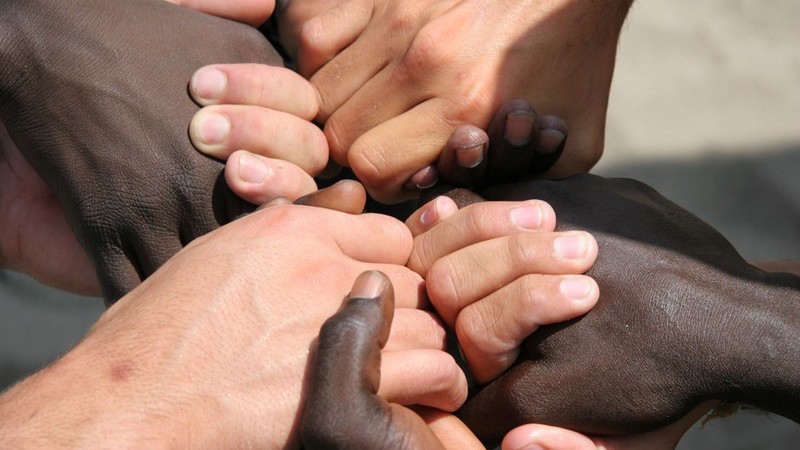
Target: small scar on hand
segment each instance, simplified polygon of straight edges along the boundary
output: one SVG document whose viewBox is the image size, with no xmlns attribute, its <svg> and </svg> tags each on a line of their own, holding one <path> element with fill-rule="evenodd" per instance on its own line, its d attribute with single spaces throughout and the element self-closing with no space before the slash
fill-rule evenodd
<svg viewBox="0 0 800 450">
<path fill-rule="evenodd" d="M 128 380 L 134 373 L 135 369 L 133 364 L 129 361 L 124 361 L 120 362 L 113 363 L 110 369 L 110 374 L 112 382 L 124 382 Z"/>
</svg>

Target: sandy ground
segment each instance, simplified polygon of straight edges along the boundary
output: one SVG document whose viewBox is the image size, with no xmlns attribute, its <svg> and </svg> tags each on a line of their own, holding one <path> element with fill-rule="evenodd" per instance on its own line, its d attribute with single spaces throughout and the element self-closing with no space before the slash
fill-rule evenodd
<svg viewBox="0 0 800 450">
<path fill-rule="evenodd" d="M 610 106 L 606 152 L 595 172 L 606 175 L 634 177 L 645 181 L 721 230 L 747 258 L 800 258 L 800 79 L 800 2 L 789 0 L 760 1 L 756 0 L 641 0 L 634 7 L 623 36 Z M 99 300 L 79 298 L 41 287 L 16 273 L 0 272 L 0 389 L 51 360 L 76 343 L 103 309 Z M 773 416 L 742 413 L 730 419 L 717 420 L 703 429 L 695 428 L 681 441 L 680 449 L 795 449 L 800 441 L 800 426 Z"/>
</svg>

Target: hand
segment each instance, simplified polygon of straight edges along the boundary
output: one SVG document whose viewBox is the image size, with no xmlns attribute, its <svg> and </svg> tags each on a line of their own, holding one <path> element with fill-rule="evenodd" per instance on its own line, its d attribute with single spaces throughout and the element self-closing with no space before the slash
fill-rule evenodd
<svg viewBox="0 0 800 450">
<path fill-rule="evenodd" d="M 165 0 L 171 3 L 213 15 L 239 21 L 250 25 L 257 26 L 263 23 L 271 16 L 275 6 L 275 0 L 227 0 L 222 2 L 217 0 Z"/>
<path fill-rule="evenodd" d="M 320 333 L 315 364 L 312 370 L 308 400 L 302 422 L 301 433 L 304 448 L 311 449 L 375 448 L 410 449 L 422 448 L 479 449 L 485 448 L 464 424 L 452 415 L 429 409 L 417 408 L 412 410 L 388 402 L 376 394 L 382 381 L 379 370 L 381 350 L 391 329 L 393 310 L 393 293 L 390 282 L 379 273 L 370 272 L 361 275 L 342 310 L 326 321 Z M 513 430 L 503 439 L 502 450 L 518 450 L 530 448 L 568 449 L 649 450 L 673 449 L 681 437 L 710 406 L 705 404 L 671 426 L 650 433 L 621 437 L 589 437 L 573 431 L 545 425 L 527 424 Z M 360 288 L 368 283 L 370 290 Z M 369 276 L 370 283 L 363 282 Z"/>
<path fill-rule="evenodd" d="M 238 215 L 246 207 L 221 183 L 222 164 L 195 152 L 186 136 L 186 125 L 197 108 L 186 95 L 186 82 L 195 70 L 211 62 L 251 62 L 280 64 L 280 60 L 257 30 L 153 0 L 122 2 L 107 0 L 77 0 L 66 9 L 61 1 L 39 0 L 30 2 L 3 2 L 1 37 L 4 70 L 0 71 L 0 115 L 25 158 L 57 195 L 78 238 L 94 263 L 106 300 L 113 301 L 137 285 L 188 242 Z"/>
<path fill-rule="evenodd" d="M 611 450 L 670 450 L 675 449 L 681 438 L 698 419 L 704 415 L 713 404 L 707 403 L 700 406 L 678 421 L 661 429 L 650 432 L 627 436 L 608 437 L 588 436 L 566 429 L 551 426 L 536 424 L 527 424 L 514 429 L 505 436 L 502 442 L 502 450 L 521 450 L 529 448 L 545 448 L 549 450 L 594 450 L 598 449 Z"/>
<path fill-rule="evenodd" d="M 598 159 L 602 151 L 604 121 L 618 35 L 630 2 L 615 0 L 591 4 L 560 1 L 544 6 L 534 2 L 504 2 L 487 4 L 471 0 L 416 1 L 373 4 L 371 0 L 351 0 L 304 25 L 298 67 L 319 90 L 322 102 L 318 119 L 324 121 L 332 158 L 339 163 L 349 165 L 375 198 L 386 201 L 402 197 L 400 188 L 413 173 L 437 159 L 448 137 L 459 124 L 472 123 L 484 129 L 493 113 L 504 101 L 515 97 L 529 100 L 542 111 L 562 117 L 578 134 L 573 133 L 562 158 L 548 174 L 559 177 L 589 169 Z"/>
<path fill-rule="evenodd" d="M 599 245 L 599 257 L 589 273 L 600 285 L 599 305 L 579 320 L 562 325 L 544 327 L 524 342 L 517 365 L 472 398 L 458 414 L 481 439 L 497 440 L 513 426 L 535 422 L 560 426 L 591 434 L 631 434 L 663 427 L 682 417 L 703 401 L 716 399 L 745 401 L 794 418 L 799 417 L 789 386 L 795 385 L 798 360 L 794 340 L 797 333 L 796 302 L 784 300 L 798 298 L 800 280 L 786 274 L 767 274 L 747 264 L 720 234 L 641 183 L 585 175 L 558 182 L 536 181 L 485 189 L 479 193 L 489 200 L 519 200 L 534 198 L 549 202 L 559 218 L 557 229 L 563 231 L 579 229 L 592 233 Z M 764 340 L 764 332 L 775 337 Z"/>
<path fill-rule="evenodd" d="M 307 449 L 362 449 L 385 448 L 400 450 L 445 448 L 435 431 L 448 435 L 451 441 L 458 436 L 459 446 L 446 448 L 484 448 L 455 417 L 432 411 L 427 412 L 428 422 L 435 422 L 432 429 L 415 411 L 385 400 L 378 395 L 386 377 L 381 371 L 381 351 L 390 335 L 394 310 L 394 294 L 390 280 L 378 272 L 365 272 L 358 278 L 343 308 L 324 323 L 320 332 L 315 364 L 312 368 L 309 395 L 301 426 L 302 446 Z"/>
<path fill-rule="evenodd" d="M 287 68 L 248 64 L 207 66 L 197 71 L 190 82 L 190 91 L 197 102 L 206 106 L 193 117 L 189 133 L 196 148 L 209 156 L 225 159 L 241 148 L 272 159 L 281 159 L 295 164 L 311 175 L 317 175 L 328 161 L 328 144 L 320 129 L 310 121 L 319 111 L 318 94 L 307 81 Z M 465 125 L 454 130 L 437 164 L 422 168 L 405 183 L 404 188 L 411 195 L 434 185 L 440 176 L 453 185 L 475 185 L 512 180 L 524 175 L 538 174 L 547 170 L 559 159 L 566 140 L 566 124 L 555 116 L 539 116 L 534 107 L 524 100 L 511 100 L 499 109 L 489 127 L 489 134 L 472 125 Z M 272 182 L 262 173 L 252 173 L 248 178 L 268 187 Z"/>
<path fill-rule="evenodd" d="M 59 200 L 24 158 L 0 123 L 0 267 L 21 271 L 44 283 L 58 288 L 85 295 L 100 295 L 100 288 L 91 262 L 72 231 Z"/>
<path fill-rule="evenodd" d="M 549 205 L 540 201 L 482 203 L 468 206 L 456 212 L 457 206 L 448 197 L 438 197 L 415 212 L 406 222 L 415 238 L 408 266 L 426 279 L 426 287 L 430 300 L 446 324 L 456 332 L 460 346 L 475 380 L 480 384 L 492 381 L 516 361 L 522 341 L 543 325 L 566 321 L 584 314 L 593 307 L 598 297 L 598 285 L 589 277 L 581 275 L 591 267 L 597 256 L 597 244 L 589 233 L 579 232 L 555 233 L 556 217 Z"/>
<path fill-rule="evenodd" d="M 193 242 L 102 316 L 82 344 L 53 365 L 0 398 L 0 439 L 39 436 L 46 442 L 58 442 L 66 436 L 101 447 L 111 438 L 117 446 L 156 448 L 166 440 L 172 447 L 237 448 L 281 448 L 295 444 L 307 354 L 323 322 L 336 311 L 357 275 L 368 269 L 382 270 L 393 282 L 397 309 L 395 324 L 383 356 L 380 396 L 398 404 L 423 404 L 452 411 L 466 398 L 466 379 L 451 357 L 444 352 L 444 329 L 430 313 L 416 309 L 425 303 L 419 295 L 422 279 L 404 267 L 413 242 L 404 224 L 388 217 L 368 214 L 356 216 L 317 208 L 288 205 L 258 211 Z"/>
</svg>

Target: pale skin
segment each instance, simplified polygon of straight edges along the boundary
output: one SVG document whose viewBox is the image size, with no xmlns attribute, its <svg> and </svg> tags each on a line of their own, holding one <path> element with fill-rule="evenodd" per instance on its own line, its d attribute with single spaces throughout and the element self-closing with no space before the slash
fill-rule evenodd
<svg viewBox="0 0 800 450">
<path fill-rule="evenodd" d="M 615 11 L 616 1 L 600 4 L 568 1 L 551 3 L 527 2 L 499 2 L 489 5 L 477 1 L 397 2 L 371 8 L 371 2 L 347 2 L 340 12 L 329 12 L 338 21 L 347 16 L 353 26 L 348 37 L 328 35 L 323 14 L 317 23 L 309 21 L 303 30 L 314 39 L 301 39 L 301 56 L 304 46 L 312 48 L 319 42 L 343 41 L 344 46 L 316 60 L 320 62 L 333 58 L 323 66 L 301 63 L 322 97 L 321 113 L 334 160 L 348 163 L 376 197 L 388 200 L 401 195 L 399 181 L 419 167 L 435 160 L 451 129 L 469 119 L 480 127 L 486 127 L 492 111 L 508 98 L 518 97 L 532 101 L 540 110 L 563 118 L 579 134 L 573 135 L 565 151 L 575 159 L 565 160 L 552 173 L 555 177 L 586 170 L 598 159 L 602 144 L 602 132 L 618 31 L 624 18 L 624 11 Z M 358 112 L 359 107 L 371 110 L 369 115 Z M 593 27 L 580 25 L 588 19 Z M 389 98 L 379 92 L 394 92 Z"/>
<path fill-rule="evenodd" d="M 383 373 L 399 381 L 382 383 L 381 394 L 404 403 L 428 403 L 451 411 L 466 398 L 466 382 L 458 366 L 444 350 L 443 329 L 431 314 L 415 309 L 425 303 L 419 296 L 421 277 L 403 266 L 413 246 L 411 235 L 402 223 L 384 216 L 349 214 L 305 206 L 277 205 L 238 221 L 192 243 L 155 275 L 105 313 L 80 345 L 53 365 L 9 390 L 0 401 L 0 442 L 7 448 L 145 447 L 149 448 L 190 447 L 195 444 L 210 448 L 242 448 L 252 445 L 274 449 L 295 445 L 295 416 L 300 403 L 307 352 L 323 321 L 336 311 L 357 274 L 370 267 L 388 273 L 396 287 L 398 315 L 416 331 L 398 330 L 389 340 Z M 307 273 L 315 273 L 315 283 L 307 282 Z M 283 230 L 279 233 L 263 231 L 274 226 Z"/>
<path fill-rule="evenodd" d="M 538 2 L 496 2 L 490 5 L 475 1 L 442 1 L 390 2 L 379 0 L 344 0 L 332 3 L 294 0 L 278 4 L 279 31 L 286 47 L 297 54 L 298 67 L 319 92 L 321 102 L 317 119 L 324 123 L 332 160 L 350 166 L 376 199 L 393 202 L 414 194 L 402 189 L 408 179 L 427 166 L 434 165 L 448 137 L 460 124 L 471 123 L 485 129 L 493 113 L 503 102 L 515 97 L 529 100 L 545 113 L 558 115 L 579 132 L 567 142 L 566 154 L 547 175 L 561 177 L 588 170 L 602 154 L 604 122 L 618 36 L 631 1 L 615 0 L 588 3 L 562 0 L 544 5 Z M 514 117 L 512 128 L 517 130 L 535 127 L 535 119 L 522 113 Z"/>
</svg>

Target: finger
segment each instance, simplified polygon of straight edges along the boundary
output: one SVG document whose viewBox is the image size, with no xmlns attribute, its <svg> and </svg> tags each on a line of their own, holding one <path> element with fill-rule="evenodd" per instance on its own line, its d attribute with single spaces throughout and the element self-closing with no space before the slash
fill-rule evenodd
<svg viewBox="0 0 800 450">
<path fill-rule="evenodd" d="M 190 124 L 190 136 L 195 147 L 204 154 L 224 160 L 237 150 L 244 149 L 263 156 L 288 161 L 297 165 L 308 173 L 313 175 L 321 171 L 327 163 L 328 155 L 327 143 L 323 134 L 314 124 L 287 113 L 254 106 L 229 105 L 206 106 L 194 116 Z"/>
<path fill-rule="evenodd" d="M 395 316 L 389 340 L 384 349 L 388 352 L 418 349 L 425 349 L 446 350 L 446 332 L 440 320 L 432 313 L 415 309 L 404 308 L 395 310 Z"/>
<path fill-rule="evenodd" d="M 302 169 L 294 164 L 282 160 L 264 157 L 241 150 L 232 154 L 226 162 L 225 173 L 225 178 L 228 185 L 233 192 L 244 200 L 255 205 L 260 205 L 278 197 L 283 197 L 294 200 L 316 191 L 316 184 L 313 178 Z"/>
<path fill-rule="evenodd" d="M 527 173 L 529 166 L 534 154 L 535 137 L 538 133 L 539 123 L 539 116 L 530 103 L 521 99 L 515 99 L 504 104 L 497 112 L 488 129 L 491 144 L 489 150 L 487 175 L 492 182 L 508 181 Z"/>
<path fill-rule="evenodd" d="M 517 450 L 529 448 L 540 448 L 543 450 L 596 450 L 597 448 L 590 438 L 579 433 L 567 429 L 544 425 L 534 424 L 528 424 L 516 428 L 510 431 L 503 440 L 501 446 L 502 450 Z"/>
<path fill-rule="evenodd" d="M 134 251 L 140 272 L 139 274 L 142 280 L 146 279 L 161 267 L 164 263 L 181 250 L 183 246 L 180 241 L 177 230 L 173 233 L 162 233 L 146 232 L 138 233 L 132 237 L 132 250 Z"/>
<path fill-rule="evenodd" d="M 298 66 L 299 72 L 306 77 L 310 77 L 321 67 L 354 42 L 366 27 L 369 22 L 373 12 L 373 6 L 371 1 L 361 0 L 352 0 L 341 2 L 321 15 L 316 16 L 304 23 L 300 31 L 299 39 Z"/>
<path fill-rule="evenodd" d="M 255 26 L 261 25 L 272 15 L 275 4 L 274 0 L 241 0 L 229 1 L 207 0 L 166 0 L 171 3 L 182 6 L 216 16 L 226 18 Z"/>
<path fill-rule="evenodd" d="M 403 266 L 392 264 L 369 263 L 359 266 L 361 271 L 378 270 L 384 273 L 391 281 L 394 288 L 395 308 L 426 310 L 432 310 L 432 307 L 428 301 L 424 286 L 424 280 L 417 274 Z"/>
<path fill-rule="evenodd" d="M 411 251 L 412 241 L 410 233 L 403 223 L 391 217 L 377 214 L 363 214 L 358 216 L 346 215 L 354 220 L 326 231 L 336 242 L 343 253 L 359 261 L 369 263 L 385 263 L 396 264 L 404 266 Z"/>
<path fill-rule="evenodd" d="M 501 374 L 516 361 L 522 341 L 543 325 L 563 322 L 587 313 L 596 303 L 599 297 L 599 289 L 595 281 L 590 277 L 580 275 L 566 276 L 542 275 L 526 275 L 507 285 L 483 299 L 468 305 L 458 313 L 455 326 L 460 345 L 476 381 L 481 384 L 487 383 Z"/>
<path fill-rule="evenodd" d="M 298 74 L 284 67 L 255 64 L 230 64 L 226 65 L 213 65 L 204 67 L 195 72 L 190 83 L 190 94 L 200 105 L 228 104 L 258 106 L 277 111 L 281 111 L 309 121 L 317 115 L 319 106 L 318 96 L 312 85 Z"/>
<path fill-rule="evenodd" d="M 365 52 L 378 50 L 357 47 L 358 43 L 343 52 L 311 78 L 311 82 L 319 92 L 321 100 L 319 120 L 325 123 L 324 131 L 330 145 L 332 157 L 341 164 L 347 163 L 348 150 L 367 132 L 407 112 L 430 102 L 435 106 L 442 105 L 442 100 L 438 99 L 425 101 L 429 98 L 426 92 L 418 92 L 413 89 L 400 89 L 393 77 L 395 73 L 388 68 L 370 63 L 372 56 Z M 419 127 L 427 120 L 426 114 L 441 114 L 429 105 L 417 117 L 417 121 L 413 125 Z M 365 67 L 357 73 L 348 72 L 346 78 L 341 75 L 342 69 L 336 64 L 345 64 L 344 60 L 349 67 Z M 397 133 L 395 139 L 400 136 L 404 139 L 414 129 L 396 124 Z M 452 130 L 440 130 L 441 135 L 436 152 L 437 155 Z M 370 66 L 375 67 L 371 72 L 365 69 Z M 393 95 L 386 95 L 387 90 Z"/>
<path fill-rule="evenodd" d="M 329 187 L 309 193 L 297 199 L 294 204 L 318 207 L 336 210 L 351 214 L 359 214 L 363 212 L 366 204 L 366 192 L 361 184 L 353 180 L 342 180 Z"/>
<path fill-rule="evenodd" d="M 454 415 L 428 407 L 414 407 L 413 409 L 428 425 L 446 449 L 472 450 L 485 450 L 486 448 L 463 422 Z"/>
<path fill-rule="evenodd" d="M 422 349 L 382 353 L 381 380 L 378 394 L 390 402 L 405 405 L 424 405 L 451 412 L 457 410 L 466 399 L 468 389 L 465 375 L 451 355 L 443 351 Z"/>
<path fill-rule="evenodd" d="M 487 168 L 486 156 L 489 145 L 489 137 L 483 130 L 472 125 L 463 125 L 455 129 L 444 147 L 437 164 L 438 170 L 444 180 L 456 186 L 471 186 L 482 182 Z"/>
<path fill-rule="evenodd" d="M 448 108 L 445 99 L 435 98 L 423 102 L 404 112 L 402 107 L 395 110 L 401 114 L 371 129 L 359 137 L 350 146 L 346 145 L 352 135 L 348 135 L 342 138 L 339 129 L 358 132 L 360 125 L 356 123 L 326 124 L 325 133 L 330 142 L 332 158 L 337 154 L 337 145 L 345 149 L 349 147 L 346 160 L 355 174 L 363 183 L 372 197 L 381 202 L 395 202 L 409 197 L 416 192 L 410 194 L 402 189 L 405 183 L 416 171 L 435 162 L 438 158 L 453 129 L 452 121 L 443 117 L 442 112 Z M 381 110 L 391 111 L 391 107 L 384 106 L 382 101 Z"/>
<path fill-rule="evenodd" d="M 436 225 L 427 232 L 416 237 L 411 255 L 408 262 L 408 267 L 424 276 L 436 260 L 455 251 L 478 242 L 526 230 L 549 231 L 554 230 L 556 220 L 554 211 L 547 203 L 536 200 L 521 202 L 495 202 L 477 203 L 463 208 L 447 220 Z"/>
<path fill-rule="evenodd" d="M 441 221 L 447 219 L 452 216 L 458 211 L 458 207 L 451 198 L 444 196 L 439 196 L 419 208 L 406 219 L 405 223 L 411 232 L 412 236 L 416 237 L 429 230 Z"/>
<path fill-rule="evenodd" d="M 94 259 L 96 266 L 98 279 L 100 283 L 103 294 L 104 301 L 107 307 L 111 306 L 117 301 L 140 284 L 141 280 L 137 267 L 138 263 L 135 259 L 133 250 L 126 251 L 119 247 L 109 247 L 98 251 Z"/>
<path fill-rule="evenodd" d="M 335 245 L 341 253 L 361 263 L 394 264 L 410 273 L 412 272 L 404 267 L 411 250 L 412 238 L 406 226 L 401 222 L 389 216 L 378 214 L 370 214 L 353 215 L 327 209 L 293 205 L 289 208 L 273 208 L 251 215 L 250 220 L 261 222 L 260 227 L 274 233 L 294 231 L 301 227 L 309 233 Z"/>
<path fill-rule="evenodd" d="M 315 369 L 312 373 L 308 399 L 299 432 L 305 448 L 314 449 L 359 448 L 381 448 L 403 441 L 410 448 L 441 448 L 436 439 L 420 418 L 406 409 L 387 404 L 376 395 L 380 379 L 381 347 L 388 339 L 393 311 L 391 285 L 387 278 L 378 272 L 366 272 L 358 277 L 343 309 L 328 320 L 320 330 Z"/>
<path fill-rule="evenodd" d="M 408 179 L 403 188 L 410 191 L 423 191 L 432 188 L 439 180 L 439 173 L 437 168 L 433 166 L 426 166 L 418 171 Z"/>
<path fill-rule="evenodd" d="M 426 286 L 432 302 L 447 324 L 452 325 L 456 314 L 462 309 L 526 274 L 581 274 L 589 270 L 596 260 L 598 249 L 595 239 L 588 233 L 573 231 L 560 233 L 515 233 L 511 235 L 479 242 L 441 257 L 431 267 L 426 276 Z"/>
<path fill-rule="evenodd" d="M 528 170 L 529 174 L 540 174 L 550 169 L 558 160 L 561 156 L 567 141 L 568 131 L 566 123 L 558 117 L 552 116 L 542 116 L 540 119 L 540 129 L 535 139 L 535 151 Z"/>
<path fill-rule="evenodd" d="M 293 201 L 285 197 L 276 197 L 269 201 L 260 205 L 255 211 L 260 211 L 265 210 L 269 208 L 280 206 L 292 205 Z"/>
</svg>

